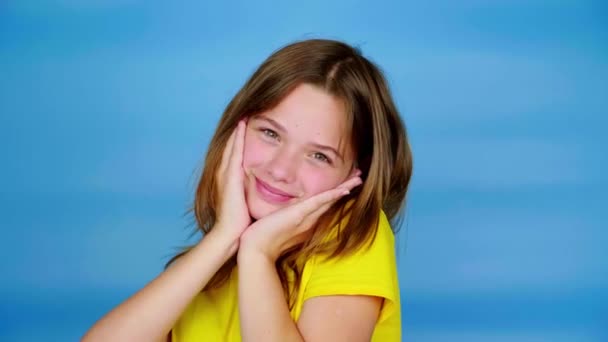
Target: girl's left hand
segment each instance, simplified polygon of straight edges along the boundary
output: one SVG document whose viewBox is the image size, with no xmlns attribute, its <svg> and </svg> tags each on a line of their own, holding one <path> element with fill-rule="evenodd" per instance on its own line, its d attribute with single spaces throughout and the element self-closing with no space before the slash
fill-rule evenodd
<svg viewBox="0 0 608 342">
<path fill-rule="evenodd" d="M 280 209 L 250 225 L 243 233 L 240 238 L 239 257 L 252 253 L 260 254 L 272 261 L 276 261 L 283 251 L 305 240 L 309 231 L 314 225 L 319 217 L 330 208 L 333 203 L 343 196 L 348 194 L 355 187 L 361 184 L 360 171 L 356 170 L 353 176 L 335 188 L 328 190 L 286 207 Z"/>
</svg>

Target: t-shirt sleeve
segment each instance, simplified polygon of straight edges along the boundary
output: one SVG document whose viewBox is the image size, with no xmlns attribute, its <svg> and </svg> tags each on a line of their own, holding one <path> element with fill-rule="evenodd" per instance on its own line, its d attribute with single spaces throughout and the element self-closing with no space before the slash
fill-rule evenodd
<svg viewBox="0 0 608 342">
<path fill-rule="evenodd" d="M 399 293 L 396 264 L 394 236 L 385 214 L 381 212 L 377 233 L 372 243 L 359 249 L 355 253 L 342 257 L 337 257 L 329 260 L 322 257 L 314 257 L 311 274 L 304 291 L 304 300 L 313 297 L 331 295 L 365 295 L 381 297 L 385 299 L 380 317 L 380 321 L 392 314 L 399 306 Z"/>
</svg>

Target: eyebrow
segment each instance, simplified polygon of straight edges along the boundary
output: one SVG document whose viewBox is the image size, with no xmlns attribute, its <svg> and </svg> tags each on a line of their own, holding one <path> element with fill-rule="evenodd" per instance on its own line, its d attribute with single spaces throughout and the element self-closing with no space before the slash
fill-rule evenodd
<svg viewBox="0 0 608 342">
<path fill-rule="evenodd" d="M 254 118 L 259 119 L 265 121 L 269 123 L 279 130 L 283 132 L 287 132 L 287 129 L 275 120 L 262 114 L 259 115 Z M 320 144 L 312 142 L 308 144 L 320 150 L 332 151 L 331 152 L 333 153 L 337 156 L 344 162 L 344 157 L 334 148 L 330 146 Z"/>
</svg>

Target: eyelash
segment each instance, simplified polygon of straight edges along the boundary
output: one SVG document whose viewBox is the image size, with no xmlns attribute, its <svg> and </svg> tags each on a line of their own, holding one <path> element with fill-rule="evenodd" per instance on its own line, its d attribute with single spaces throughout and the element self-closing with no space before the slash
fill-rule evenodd
<svg viewBox="0 0 608 342">
<path fill-rule="evenodd" d="M 325 154 L 318 152 L 316 152 L 312 155 L 317 156 L 321 156 L 322 158 L 323 159 L 315 158 L 316 159 L 329 164 L 332 164 L 332 162 Z"/>
<path fill-rule="evenodd" d="M 266 136 L 272 139 L 277 139 L 279 138 L 278 134 L 274 131 L 270 129 L 265 128 L 261 128 L 260 131 Z"/>
<path fill-rule="evenodd" d="M 259 130 L 267 137 L 271 139 L 275 140 L 279 139 L 279 135 L 274 130 L 266 128 L 260 128 Z M 331 165 L 333 164 L 332 160 L 324 154 L 319 152 L 315 152 L 314 154 L 313 152 L 314 159 Z"/>
</svg>

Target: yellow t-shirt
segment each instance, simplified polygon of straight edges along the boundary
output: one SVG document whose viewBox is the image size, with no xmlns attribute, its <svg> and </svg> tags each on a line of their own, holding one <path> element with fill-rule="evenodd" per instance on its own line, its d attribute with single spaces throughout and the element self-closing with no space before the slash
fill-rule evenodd
<svg viewBox="0 0 608 342">
<path fill-rule="evenodd" d="M 401 326 L 400 303 L 395 253 L 394 236 L 384 212 L 380 216 L 378 231 L 376 237 L 369 248 L 362 248 L 354 254 L 329 260 L 319 257 L 314 257 L 306 261 L 303 269 L 302 280 L 295 304 L 291 311 L 291 316 L 297 322 L 304 303 L 309 298 L 327 295 L 365 295 L 382 297 L 384 300 L 380 315 L 373 332 L 372 341 L 401 341 Z M 197 294 L 178 320 L 172 330 L 172 341 L 177 342 L 210 341 L 241 341 L 237 295 L 238 273 L 235 267 L 227 282 L 220 288 Z"/>
</svg>

